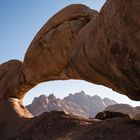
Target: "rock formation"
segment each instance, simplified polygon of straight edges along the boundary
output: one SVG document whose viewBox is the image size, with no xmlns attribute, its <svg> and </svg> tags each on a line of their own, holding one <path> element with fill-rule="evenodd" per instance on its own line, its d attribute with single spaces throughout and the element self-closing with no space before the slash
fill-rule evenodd
<svg viewBox="0 0 140 140">
<path fill-rule="evenodd" d="M 11 130 L 16 132 L 18 124 L 22 118 L 30 118 L 31 115 L 22 104 L 22 100 L 27 91 L 41 82 L 60 79 L 64 80 L 69 79 L 82 79 L 97 84 L 101 84 L 129 97 L 130 98 L 139 101 L 140 99 L 140 54 L 139 56 L 140 48 L 140 1 L 138 0 L 107 0 L 107 1 L 99 13 L 83 5 L 71 5 L 63 9 L 49 20 L 37 34 L 31 43 L 25 55 L 24 61 L 14 60 L 9 61 L 0 65 L 0 115 L 0 125 L 6 121 L 7 125 Z M 14 125 L 10 125 L 13 121 L 4 117 L 4 116 L 9 116 L 10 114 L 17 123 Z"/>
<path fill-rule="evenodd" d="M 74 94 L 70 94 L 63 99 L 56 98 L 53 94 L 51 94 L 47 97 L 46 95 L 40 95 L 39 97 L 35 97 L 33 101 L 30 105 L 26 106 L 29 111 L 33 116 L 37 116 L 45 112 L 56 111 L 63 111 L 66 113 L 75 115 L 80 116 L 87 118 L 91 118 L 95 117 L 96 114 L 104 110 L 108 105 L 112 105 L 118 103 L 114 101 L 107 98 L 105 98 L 103 99 L 96 95 L 97 96 L 92 96 L 86 95 L 84 91 L 82 91 Z M 105 99 L 105 103 L 104 101 Z"/>
<path fill-rule="evenodd" d="M 138 114 L 140 114 L 140 110 L 138 110 L 138 109 L 131 106 L 127 104 L 113 104 L 115 105 L 111 105 L 105 108 L 104 111 L 120 112 L 121 113 L 127 114 L 132 118 L 133 118 Z"/>
<path fill-rule="evenodd" d="M 105 120 L 106 119 L 112 118 L 121 117 L 129 118 L 131 117 L 127 114 L 125 114 L 120 112 L 106 111 L 102 111 L 104 112 L 99 112 L 95 117 L 95 119 Z"/>
<path fill-rule="evenodd" d="M 17 134 L 13 136 L 6 140 L 129 140 L 139 140 L 140 136 L 140 128 L 139 130 L 140 121 L 134 121 L 129 118 L 130 117 L 124 116 L 123 118 L 123 116 L 105 120 L 104 121 L 98 120 L 87 119 L 79 118 L 74 116 L 68 115 L 62 112 L 51 112 L 47 113 L 47 112 L 31 120 L 29 124 L 24 127 L 23 129 L 19 130 Z"/>
</svg>

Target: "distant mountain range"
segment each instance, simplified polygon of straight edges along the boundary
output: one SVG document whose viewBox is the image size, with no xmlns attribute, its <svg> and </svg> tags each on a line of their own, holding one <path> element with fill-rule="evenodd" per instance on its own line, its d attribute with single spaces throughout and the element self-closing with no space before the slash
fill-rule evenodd
<svg viewBox="0 0 140 140">
<path fill-rule="evenodd" d="M 40 97 L 35 97 L 33 101 L 30 105 L 26 106 L 29 111 L 34 115 L 32 116 L 37 116 L 43 113 L 43 112 L 47 112 L 55 110 L 62 111 L 63 111 L 67 113 L 79 116 L 86 117 L 95 117 L 95 115 L 99 112 L 103 111 L 106 107 L 112 105 L 117 104 L 117 102 L 108 98 L 106 98 L 102 99 L 101 97 L 97 95 L 93 96 L 86 95 L 84 91 L 82 91 L 74 94 L 70 94 L 66 97 L 63 99 L 56 98 L 53 94 L 48 95 L 50 96 L 42 95 L 38 96 Z"/>
</svg>

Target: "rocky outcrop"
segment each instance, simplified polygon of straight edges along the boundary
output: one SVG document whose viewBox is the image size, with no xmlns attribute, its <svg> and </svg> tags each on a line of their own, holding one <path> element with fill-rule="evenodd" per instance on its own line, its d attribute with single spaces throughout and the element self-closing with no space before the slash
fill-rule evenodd
<svg viewBox="0 0 140 140">
<path fill-rule="evenodd" d="M 94 83 L 102 84 L 109 87 L 118 92 L 126 95 L 130 98 L 134 100 L 140 100 L 140 94 L 139 96 L 140 90 L 140 69 L 139 65 L 140 63 L 140 57 L 139 53 L 140 49 L 138 46 L 140 46 L 140 34 L 139 30 L 140 26 L 140 15 L 138 15 L 140 10 L 139 8 L 140 4 L 139 0 L 124 0 L 123 2 L 120 0 L 108 0 L 94 20 L 92 20 L 82 29 L 78 35 L 77 40 L 74 57 L 71 59 L 74 65 L 80 74 L 87 80 Z M 82 64 L 81 62 L 82 59 Z"/>
<path fill-rule="evenodd" d="M 120 112 L 106 111 L 102 111 L 104 112 L 99 112 L 95 117 L 95 119 L 105 120 L 106 119 L 112 118 L 121 117 L 129 118 L 131 117 L 127 114 L 125 114 Z"/>
<path fill-rule="evenodd" d="M 71 116 L 73 115 L 68 115 L 62 112 L 52 112 L 48 113 L 45 113 L 31 120 L 30 121 L 23 129 L 20 129 L 16 135 L 6 140 L 58 140 L 58 139 L 65 140 L 70 140 L 68 139 L 75 140 L 112 140 L 110 139 L 117 140 L 121 140 L 125 139 L 134 140 L 139 140 L 140 135 L 140 131 L 139 127 L 140 121 L 134 121 L 134 122 L 128 117 L 120 117 L 109 119 L 103 121 L 90 119 L 85 119 L 77 117 Z"/>
<path fill-rule="evenodd" d="M 0 106 L 4 108 L 10 101 L 10 106 L 7 112 L 0 108 L 0 114 L 4 114 L 4 116 L 8 116 L 11 111 L 15 115 L 14 119 L 21 118 L 31 117 L 29 112 L 24 108 L 21 101 L 28 90 L 41 82 L 60 79 L 64 80 L 69 79 L 82 79 L 97 84 L 101 84 L 129 97 L 130 98 L 139 101 L 140 99 L 140 54 L 139 56 L 140 48 L 140 31 L 139 33 L 140 25 L 140 0 L 108 0 L 103 7 L 100 13 L 83 5 L 72 5 L 65 8 L 50 19 L 41 29 L 31 43 L 27 51 L 23 63 L 15 59 L 0 65 Z M 11 99 L 15 99 L 13 104 Z"/>
<path fill-rule="evenodd" d="M 43 26 L 30 45 L 26 53 L 23 63 L 17 60 L 13 60 L 0 65 L 0 76 L 2 80 L 0 81 L 1 92 L 0 99 L 7 98 L 11 96 L 21 99 L 27 91 L 38 83 L 51 80 L 64 79 L 83 79 L 93 83 L 102 84 L 111 88 L 114 90 L 126 95 L 135 100 L 140 100 L 139 91 L 140 78 L 139 57 L 139 18 L 139 0 L 132 1 L 124 0 L 123 3 L 119 0 L 108 0 L 102 9 L 100 13 L 83 5 L 72 5 L 65 8 L 54 16 Z M 14 74 L 9 77 L 5 72 Z M 4 84 L 8 85 L 6 88 Z"/>
<path fill-rule="evenodd" d="M 56 110 L 59 111 L 63 111 L 66 113 L 72 114 L 74 115 L 81 116 L 87 118 L 91 118 L 95 117 L 95 115 L 99 112 L 103 111 L 108 105 L 112 105 L 116 103 L 116 102 L 107 98 L 105 98 L 105 103 L 103 99 L 96 95 L 97 96 L 92 96 L 86 95 L 84 91 L 83 91 L 73 94 L 69 94 L 69 96 L 68 96 L 63 99 L 56 98 L 53 94 L 51 94 L 47 97 L 46 95 L 40 95 L 39 97 L 35 97 L 33 101 L 30 105 L 26 106 L 29 111 L 33 116 L 37 116 L 43 113 L 44 112 L 48 112 Z"/>
<path fill-rule="evenodd" d="M 104 111 L 120 112 L 121 113 L 127 114 L 132 118 L 133 118 L 138 114 L 140 114 L 140 110 L 137 109 L 127 104 L 113 104 L 115 105 L 111 105 L 105 108 Z"/>
<path fill-rule="evenodd" d="M 109 0 L 104 6 L 99 14 L 97 12 L 90 9 L 82 5 L 73 5 L 64 9 L 57 14 L 48 21 L 39 32 L 35 38 L 32 42 L 25 56 L 23 64 L 23 72 L 25 76 L 27 81 L 35 84 L 41 82 L 50 80 L 65 79 L 83 79 L 89 81 L 93 83 L 101 84 L 109 87 L 118 92 L 126 95 L 130 98 L 136 100 L 140 100 L 140 96 L 139 95 L 140 91 L 139 87 L 140 83 L 139 52 L 139 19 L 140 19 L 138 14 L 139 10 L 139 0 L 131 1 L 126 0 L 122 2 L 119 0 Z M 70 17 L 67 14 L 71 11 Z M 39 67 L 42 69 L 35 69 Z M 136 10 L 129 10 L 134 9 Z"/>
<path fill-rule="evenodd" d="M 43 27 L 36 36 L 29 47 L 26 53 L 23 65 L 23 68 L 26 79 L 35 83 L 38 83 L 51 80 L 57 80 L 61 79 L 64 80 L 73 78 L 76 79 L 80 79 L 82 78 L 78 73 L 71 62 L 70 63 L 75 46 L 75 40 L 81 29 L 82 28 L 92 19 L 97 15 L 97 12 L 88 8 L 88 7 L 81 5 L 72 5 L 64 9 L 51 18 Z M 39 67 L 42 69 L 37 69 L 37 67 Z"/>
<path fill-rule="evenodd" d="M 75 48 L 75 39 L 81 28 L 83 27 L 92 19 L 97 15 L 97 12 L 83 5 L 72 5 L 65 8 L 49 20 L 43 27 L 32 42 L 26 54 L 23 62 L 16 60 L 12 60 L 4 63 L 0 65 L 0 107 L 3 107 L 0 110 L 0 114 L 2 114 L 0 118 L 0 123 L 6 122 L 8 127 L 16 131 L 19 127 L 16 122 L 12 127 L 10 122 L 14 120 L 20 121 L 22 117 L 23 118 L 30 118 L 32 117 L 26 108 L 22 105 L 22 100 L 27 91 L 36 85 L 41 82 L 52 80 L 63 79 L 77 78 L 81 79 L 79 75 L 69 62 L 71 58 L 73 51 L 74 46 Z M 3 117 L 5 116 L 10 116 L 15 116 L 10 119 Z M 6 133 L 10 135 L 9 131 L 5 130 Z M 70 69 L 66 70 L 69 64 Z M 16 100 L 12 100 L 11 104 L 11 98 Z M 5 112 L 5 108 L 8 108 L 6 111 Z M 7 106 L 9 103 L 9 109 Z"/>
</svg>

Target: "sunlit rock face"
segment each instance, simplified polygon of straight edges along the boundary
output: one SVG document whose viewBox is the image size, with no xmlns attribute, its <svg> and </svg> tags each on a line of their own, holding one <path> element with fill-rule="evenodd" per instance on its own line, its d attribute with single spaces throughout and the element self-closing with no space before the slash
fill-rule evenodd
<svg viewBox="0 0 140 140">
<path fill-rule="evenodd" d="M 73 66 L 74 65 L 70 62 L 72 57 L 72 56 L 75 46 L 75 40 L 77 37 L 79 33 L 79 31 L 97 15 L 97 11 L 92 10 L 87 7 L 83 5 L 72 5 L 65 8 L 59 12 L 48 21 L 42 28 L 36 36 L 29 47 L 26 53 L 23 65 L 24 74 L 25 74 L 27 80 L 30 81 L 37 83 L 46 81 L 51 80 L 77 78 L 81 78 Z M 41 67 L 38 70 L 37 67 Z"/>
<path fill-rule="evenodd" d="M 81 28 L 82 28 L 94 18 L 98 13 L 98 12 L 87 7 L 79 4 L 80 5 L 72 5 L 65 8 L 54 16 L 47 22 L 36 36 L 29 47 L 26 54 L 23 62 L 16 60 L 11 60 L 0 65 L 0 107 L 3 109 L 0 109 L 0 126 L 6 123 L 5 134 L 2 133 L 3 137 L 5 135 L 7 136 L 10 135 L 18 130 L 20 125 L 18 125 L 19 123 L 23 125 L 25 124 L 19 122 L 23 122 L 24 118 L 29 120 L 32 116 L 28 111 L 22 104 L 22 100 L 27 91 L 33 87 L 41 82 L 60 79 L 81 79 L 81 76 L 77 72 L 70 62 L 74 47 L 75 47 L 75 40 Z M 11 119 L 6 118 L 9 116 Z"/>
<path fill-rule="evenodd" d="M 134 100 L 140 100 L 140 58 L 139 51 L 140 53 L 140 31 L 139 33 L 140 27 L 140 14 L 138 14 L 140 10 L 139 8 L 140 4 L 139 0 L 123 0 L 125 1 L 117 0 L 108 0 L 94 20 L 93 20 L 83 28 L 78 35 L 75 49 L 74 53 L 76 53 L 72 59 L 76 68 L 83 77 L 90 82 L 102 84 L 109 87 L 118 92 L 126 95 L 130 98 Z"/>
<path fill-rule="evenodd" d="M 51 80 L 64 79 L 81 79 L 89 81 L 93 83 L 102 84 L 111 88 L 114 90 L 126 95 L 132 99 L 136 100 L 140 100 L 139 92 L 140 90 L 140 59 L 139 52 L 140 50 L 139 45 L 140 41 L 139 28 L 139 0 L 132 1 L 126 0 L 122 2 L 119 0 L 108 0 L 99 13 L 83 5 L 70 5 L 59 12 L 46 23 L 38 33 L 31 43 L 27 51 L 23 63 L 15 59 L 0 65 L 0 75 L 1 79 L 0 83 L 1 93 L 0 98 L 5 99 L 9 97 L 15 97 L 21 99 L 27 91 L 38 83 Z"/>
<path fill-rule="evenodd" d="M 32 42 L 26 54 L 23 64 L 23 71 L 25 75 L 27 81 L 31 82 L 35 84 L 39 82 L 48 81 L 48 80 L 67 79 L 73 78 L 76 79 L 83 79 L 89 81 L 93 83 L 102 84 L 109 87 L 118 92 L 126 95 L 130 98 L 136 100 L 140 100 L 140 95 L 139 97 L 140 89 L 140 72 L 139 74 L 140 69 L 139 44 L 140 46 L 139 35 L 139 20 L 140 20 L 138 12 L 139 12 L 138 0 L 134 2 L 126 0 L 122 2 L 117 0 L 115 1 L 109 0 L 104 6 L 99 14 L 97 12 L 90 9 L 82 5 L 72 5 L 64 9 L 50 19 L 43 27 L 36 36 Z M 68 15 L 70 11 L 70 17 Z M 38 66 L 41 69 L 37 69 Z"/>
<path fill-rule="evenodd" d="M 140 0 L 108 0 L 99 13 L 83 5 L 72 5 L 65 8 L 50 19 L 41 29 L 33 40 L 27 51 L 23 63 L 15 59 L 0 65 L 0 106 L 5 106 L 9 99 L 14 98 L 21 101 L 27 91 L 39 83 L 46 81 L 62 79 L 82 79 L 97 84 L 102 84 L 120 93 L 125 95 L 134 100 L 140 101 L 140 54 L 139 56 L 140 48 L 140 4 Z M 30 113 L 23 107 L 21 103 L 16 102 L 18 107 L 17 110 L 15 106 L 11 105 L 11 110 L 18 116 L 30 117 Z M 0 109 L 0 114 L 4 112 Z M 10 114 L 5 112 L 5 116 Z M 24 111 L 26 115 L 21 115 Z"/>
</svg>

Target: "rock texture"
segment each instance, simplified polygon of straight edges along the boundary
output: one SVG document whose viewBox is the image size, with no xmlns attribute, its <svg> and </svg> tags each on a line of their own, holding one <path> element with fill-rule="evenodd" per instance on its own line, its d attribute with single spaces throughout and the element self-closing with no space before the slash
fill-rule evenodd
<svg viewBox="0 0 140 140">
<path fill-rule="evenodd" d="M 106 119 L 112 118 L 121 117 L 129 118 L 131 117 L 127 114 L 125 114 L 120 112 L 106 111 L 102 111 L 104 112 L 99 112 L 95 117 L 95 119 L 105 120 Z"/>
<path fill-rule="evenodd" d="M 47 97 L 46 95 L 40 95 L 39 97 L 35 97 L 33 101 L 30 105 L 26 106 L 29 111 L 30 111 L 33 116 L 37 116 L 43 113 L 44 112 L 48 112 L 56 110 L 59 111 L 63 111 L 66 113 L 75 115 L 80 116 L 82 116 L 86 118 L 91 118 L 95 117 L 95 115 L 99 112 L 103 111 L 108 105 L 112 105 L 118 103 L 114 101 L 107 98 L 106 98 L 103 99 L 96 95 L 97 96 L 92 96 L 86 95 L 84 91 L 83 91 L 73 94 L 69 94 L 69 96 L 68 96 L 63 99 L 56 98 L 53 94 L 51 94 Z M 105 99 L 106 102 L 104 102 L 104 99 Z"/>
<path fill-rule="evenodd" d="M 139 101 L 140 99 L 140 54 L 139 56 L 140 48 L 140 1 L 138 0 L 107 0 L 107 1 L 99 13 L 83 5 L 72 5 L 65 8 L 50 19 L 41 29 L 31 43 L 27 51 L 23 63 L 15 59 L 0 65 L 0 106 L 2 107 L 0 110 L 0 114 L 4 114 L 4 116 L 8 116 L 11 112 L 15 115 L 14 119 L 18 119 L 22 118 L 31 117 L 30 113 L 23 107 L 20 101 L 22 100 L 27 91 L 39 83 L 45 81 L 61 79 L 63 80 L 68 79 L 82 79 L 97 84 L 101 84 L 129 97 L 130 98 Z M 4 108 L 9 102 L 10 101 L 10 104 L 7 113 Z M 15 98 L 14 103 L 10 100 Z M 2 121 L 0 117 L 0 124 Z M 16 123 L 14 127 L 17 127 Z"/>
<path fill-rule="evenodd" d="M 133 0 L 124 0 L 122 3 L 121 0 L 108 0 L 99 13 L 83 5 L 72 5 L 65 8 L 50 19 L 41 29 L 31 43 L 26 53 L 23 63 L 17 60 L 12 60 L 0 65 L 0 71 L 1 79 L 0 86 L 2 90 L 0 98 L 3 98 L 13 96 L 21 99 L 27 91 L 38 83 L 51 80 L 64 79 L 68 79 L 72 78 L 77 79 L 83 79 L 93 83 L 102 84 L 111 88 L 114 90 L 126 95 L 135 100 L 140 100 L 139 91 L 140 78 L 139 49 L 139 21 L 139 0 L 131 1 Z M 4 75 L 7 70 L 9 74 L 13 72 L 12 76 Z M 8 85 L 6 88 L 4 83 Z"/>
<path fill-rule="evenodd" d="M 140 14 L 138 14 L 140 11 L 140 0 L 124 0 L 123 2 L 120 0 L 108 0 L 98 15 L 82 29 L 78 35 L 77 40 L 74 57 L 72 57 L 72 61 L 75 67 L 82 76 L 87 80 L 95 83 L 102 84 L 109 87 L 118 92 L 126 95 L 130 98 L 134 100 L 140 100 L 140 79 L 140 54 L 139 56 L 140 48 L 137 46 L 140 46 Z M 82 59 L 82 64 L 81 62 Z"/>
<path fill-rule="evenodd" d="M 42 28 L 36 36 L 29 47 L 26 53 L 23 65 L 24 74 L 28 81 L 33 81 L 31 82 L 37 83 L 46 81 L 50 80 L 65 79 L 75 78 L 80 79 L 82 78 L 75 69 L 72 65 L 71 61 L 72 55 L 75 47 L 75 39 L 76 39 L 78 35 L 80 30 L 90 21 L 97 15 L 96 11 L 92 10 L 87 7 L 83 5 L 72 5 L 70 6 L 65 8 L 50 19 Z M 42 69 L 37 69 L 37 67 L 39 67 Z"/>
<path fill-rule="evenodd" d="M 18 134 L 12 137 L 7 138 L 6 140 L 86 140 L 116 140 L 125 140 L 123 139 L 130 140 L 139 140 L 140 136 L 140 128 L 139 130 L 140 121 L 133 121 L 128 117 L 118 117 L 110 119 L 105 120 L 103 121 L 91 119 L 86 119 L 75 117 L 71 115 L 68 115 L 62 112 L 51 112 L 49 113 L 45 113 L 39 116 L 32 119 L 24 128 L 20 129 L 19 128 Z"/>
<path fill-rule="evenodd" d="M 127 104 L 113 104 L 115 105 L 111 105 L 105 108 L 104 111 L 108 111 L 117 112 L 128 114 L 131 118 L 133 118 L 138 114 L 140 114 L 140 110 L 131 106 Z"/>
</svg>

